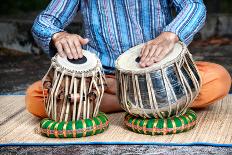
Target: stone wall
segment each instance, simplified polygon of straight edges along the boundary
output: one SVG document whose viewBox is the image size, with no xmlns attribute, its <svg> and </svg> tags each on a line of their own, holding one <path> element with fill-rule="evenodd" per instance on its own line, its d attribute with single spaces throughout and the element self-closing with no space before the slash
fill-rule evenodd
<svg viewBox="0 0 232 155">
<path fill-rule="evenodd" d="M 31 29 L 33 21 L 34 18 L 28 19 L 19 19 L 21 20 L 13 19 L 14 20 L 3 18 L 5 19 L 0 19 L 0 47 L 1 47 L 18 50 L 19 51 L 26 52 L 39 53 L 41 52 L 39 48 L 35 44 L 31 35 Z M 197 38 L 200 39 L 206 39 L 213 36 L 219 36 L 228 37 L 232 38 L 232 14 L 208 14 L 206 23 L 204 27 L 200 32 Z M 82 23 L 80 19 L 80 16 L 77 16 L 77 17 L 72 24 L 68 26 L 67 31 L 80 34 L 82 31 Z"/>
<path fill-rule="evenodd" d="M 11 49 L 24 52 L 31 52 L 35 54 L 39 54 L 42 52 L 38 47 L 34 41 L 31 33 L 31 29 L 33 22 L 33 20 L 15 20 L 17 19 L 9 20 L 3 19 L 2 21 L 0 18 L 0 47 L 4 48 Z M 82 22 L 79 20 L 75 20 L 73 23 L 68 26 L 66 30 L 69 32 L 74 33 L 81 34 L 82 30 Z"/>
<path fill-rule="evenodd" d="M 39 52 L 38 48 L 34 48 L 35 45 L 34 44 L 32 36 L 30 31 L 31 27 L 32 26 L 31 21 L 20 21 L 15 20 L 11 21 L 0 21 L 0 47 L 1 47 L 18 50 L 18 51 L 29 52 L 33 52 L 37 53 Z"/>
<path fill-rule="evenodd" d="M 232 14 L 208 14 L 207 16 L 206 23 L 202 30 L 200 32 L 202 39 L 206 39 L 213 36 L 219 36 L 232 38 Z"/>
</svg>

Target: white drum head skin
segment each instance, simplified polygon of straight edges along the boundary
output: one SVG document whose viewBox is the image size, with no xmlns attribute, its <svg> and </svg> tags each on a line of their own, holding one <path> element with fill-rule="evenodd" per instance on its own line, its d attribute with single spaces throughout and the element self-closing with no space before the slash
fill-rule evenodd
<svg viewBox="0 0 232 155">
<path fill-rule="evenodd" d="M 64 58 L 60 57 L 57 53 L 56 57 L 56 61 L 59 65 L 68 70 L 70 70 L 82 73 L 83 72 L 87 72 L 91 70 L 92 70 L 98 66 L 98 63 L 99 61 L 95 54 L 85 50 L 83 50 L 83 54 L 87 59 L 87 61 L 85 63 L 81 64 L 75 64 L 70 62 L 67 58 Z"/>
<path fill-rule="evenodd" d="M 115 63 L 117 69 L 124 71 L 136 72 L 140 72 L 141 70 L 141 74 L 145 70 L 157 69 L 176 59 L 181 55 L 184 51 L 185 46 L 181 43 L 176 43 L 172 51 L 167 54 L 165 58 L 162 61 L 155 63 L 149 67 L 141 68 L 138 62 L 135 61 L 135 59 L 139 56 L 144 44 L 141 44 L 130 49 L 119 56 Z"/>
</svg>

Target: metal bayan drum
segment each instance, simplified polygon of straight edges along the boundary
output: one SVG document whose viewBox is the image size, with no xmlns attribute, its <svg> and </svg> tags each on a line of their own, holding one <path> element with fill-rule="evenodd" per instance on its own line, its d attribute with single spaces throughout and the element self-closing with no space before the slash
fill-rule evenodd
<svg viewBox="0 0 232 155">
<path fill-rule="evenodd" d="M 91 118 L 97 116 L 100 104 L 104 91 L 104 87 L 105 79 L 101 71 L 102 67 L 100 61 L 95 54 L 83 50 L 83 58 L 75 60 L 71 60 L 64 58 L 60 57 L 58 54 L 52 58 L 52 62 L 50 67 L 47 73 L 44 77 L 42 81 L 43 85 L 44 95 L 45 96 L 44 100 L 47 116 L 53 120 L 60 122 L 63 121 L 72 121 Z"/>
<path fill-rule="evenodd" d="M 173 49 L 161 62 L 155 63 L 151 66 L 144 68 L 139 67 L 139 59 L 138 57 L 143 46 L 143 44 L 137 46 L 130 49 L 121 55 L 116 61 L 117 94 L 118 94 L 119 101 L 123 108 L 125 110 L 132 115 L 144 117 L 149 118 L 165 118 L 173 116 L 178 116 L 185 113 L 187 109 L 197 96 L 199 94 L 199 90 L 201 86 L 201 81 L 199 73 L 193 60 L 191 55 L 186 47 L 183 43 L 179 42 L 180 43 L 176 43 Z"/>
</svg>

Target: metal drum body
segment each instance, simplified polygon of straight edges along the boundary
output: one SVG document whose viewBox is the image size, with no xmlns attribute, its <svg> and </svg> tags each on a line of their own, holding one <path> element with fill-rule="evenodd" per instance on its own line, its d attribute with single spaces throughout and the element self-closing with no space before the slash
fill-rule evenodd
<svg viewBox="0 0 232 155">
<path fill-rule="evenodd" d="M 65 121 L 74 121 L 82 119 L 97 117 L 100 104 L 104 91 L 104 87 L 105 79 L 102 73 L 102 67 L 100 61 L 96 56 L 96 55 L 85 50 L 83 53 L 86 62 L 80 62 L 80 64 L 75 64 L 75 62 L 70 61 L 65 58 L 61 58 L 58 54 L 52 58 L 50 67 L 47 73 L 42 80 L 43 86 L 44 97 L 44 101 L 46 109 L 46 112 L 49 118 L 58 122 Z M 72 96 L 73 100 L 70 100 Z M 79 99 L 77 98 L 79 94 Z"/>
<path fill-rule="evenodd" d="M 172 52 L 164 58 L 164 60 L 149 67 L 145 68 L 140 68 L 135 60 L 138 56 L 143 46 L 144 45 L 140 45 L 130 49 L 119 57 L 116 62 L 117 93 L 119 101 L 123 108 L 125 110 L 132 115 L 150 118 L 154 117 L 157 118 L 163 118 L 170 117 L 174 115 L 179 115 L 185 113 L 186 110 L 194 100 L 198 94 L 200 89 L 201 81 L 198 71 L 194 63 L 191 55 L 186 47 L 183 43 L 177 43 L 174 48 Z M 124 63 L 125 59 L 128 61 Z"/>
</svg>

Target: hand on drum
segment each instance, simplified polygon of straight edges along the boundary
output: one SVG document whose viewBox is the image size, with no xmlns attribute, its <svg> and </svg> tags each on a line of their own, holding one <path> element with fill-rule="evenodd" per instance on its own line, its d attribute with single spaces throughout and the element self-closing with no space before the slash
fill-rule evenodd
<svg viewBox="0 0 232 155">
<path fill-rule="evenodd" d="M 171 51 L 175 44 L 179 40 L 177 35 L 171 32 L 163 32 L 156 38 L 150 41 L 148 41 L 142 49 L 140 55 L 141 59 L 140 62 L 140 66 L 143 67 L 147 67 L 153 64 L 153 63 L 161 61 L 167 54 Z"/>
<path fill-rule="evenodd" d="M 82 48 L 81 46 L 87 44 L 89 40 L 88 39 L 84 39 L 80 36 L 75 34 L 71 34 L 66 32 L 57 32 L 59 33 L 55 33 L 52 38 L 53 43 L 57 49 L 58 53 L 61 57 L 68 57 L 70 59 L 76 59 L 81 58 L 83 57 Z"/>
</svg>

